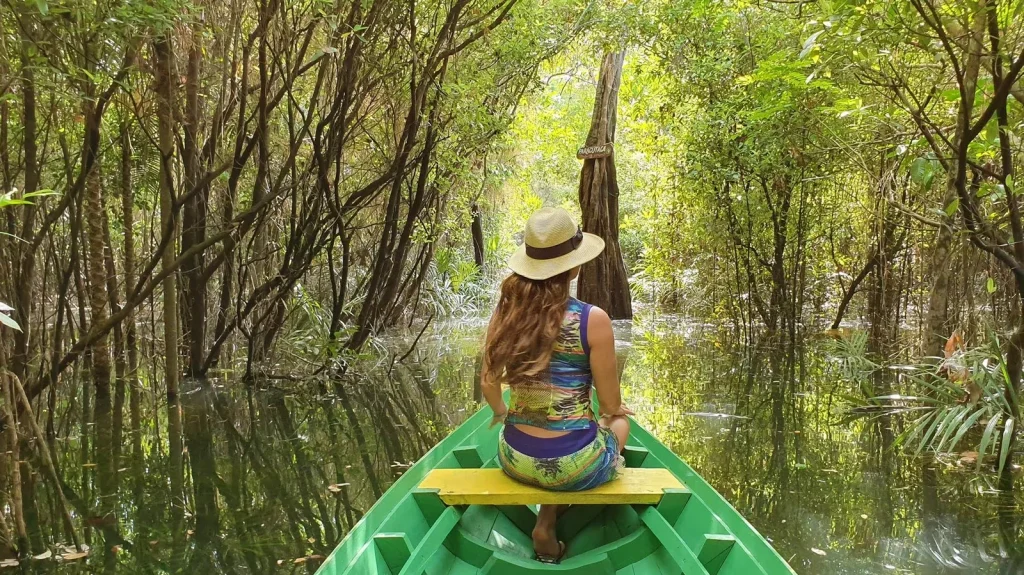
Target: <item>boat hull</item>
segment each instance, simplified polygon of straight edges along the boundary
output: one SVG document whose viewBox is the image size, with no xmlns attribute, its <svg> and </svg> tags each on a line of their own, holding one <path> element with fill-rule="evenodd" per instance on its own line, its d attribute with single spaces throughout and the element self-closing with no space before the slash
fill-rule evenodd
<svg viewBox="0 0 1024 575">
<path fill-rule="evenodd" d="M 626 453 L 627 467 L 665 467 L 686 486 L 685 492 L 668 495 L 657 505 L 583 505 L 570 507 L 558 521 L 558 538 L 567 543 L 567 555 L 560 565 L 545 565 L 534 560 L 530 534 L 535 520 L 535 506 L 489 505 L 446 507 L 435 494 L 417 487 L 430 470 L 496 466 L 498 428 L 489 428 L 491 410 L 485 406 L 407 470 L 364 516 L 317 571 L 318 575 L 419 574 L 441 575 L 557 573 L 587 575 L 644 575 L 648 574 L 723 575 L 789 575 L 795 573 L 782 558 L 730 504 L 682 460 L 634 421 Z"/>
</svg>

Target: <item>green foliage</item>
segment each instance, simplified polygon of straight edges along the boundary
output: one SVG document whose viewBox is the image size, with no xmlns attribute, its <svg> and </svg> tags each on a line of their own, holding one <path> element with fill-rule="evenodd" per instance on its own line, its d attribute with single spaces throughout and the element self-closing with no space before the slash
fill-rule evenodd
<svg viewBox="0 0 1024 575">
<path fill-rule="evenodd" d="M 967 447 L 977 452 L 976 468 L 980 470 L 984 459 L 996 457 L 995 471 L 1002 474 L 1013 446 L 1015 422 L 1019 415 L 1018 382 L 1012 382 L 1007 370 L 999 339 L 993 336 L 986 345 L 956 353 L 948 359 L 901 367 L 899 374 L 907 394 L 890 394 L 860 399 L 847 395 L 854 416 L 897 415 L 908 418 L 908 424 L 896 442 L 917 456 L 926 451 L 941 453 L 962 450 Z"/>
</svg>

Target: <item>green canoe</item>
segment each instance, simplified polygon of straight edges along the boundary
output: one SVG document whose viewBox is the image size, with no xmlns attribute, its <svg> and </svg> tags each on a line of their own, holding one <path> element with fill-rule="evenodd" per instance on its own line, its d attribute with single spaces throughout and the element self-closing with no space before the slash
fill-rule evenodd
<svg viewBox="0 0 1024 575">
<path fill-rule="evenodd" d="M 486 405 L 419 460 L 381 497 L 320 567 L 317 575 L 430 574 L 477 574 L 504 575 L 554 573 L 588 575 L 680 575 L 787 575 L 795 573 L 783 559 L 730 504 L 684 462 L 634 421 L 625 456 L 628 467 L 666 469 L 686 487 L 668 490 L 657 505 L 639 504 L 573 505 L 559 518 L 558 535 L 567 545 L 566 556 L 560 565 L 546 565 L 533 560 L 531 534 L 535 516 L 535 505 L 444 505 L 436 490 L 420 488 L 420 484 L 433 469 L 496 468 L 497 435 L 501 427 L 488 428 L 492 412 Z M 636 472 L 661 475 L 665 472 Z"/>
</svg>

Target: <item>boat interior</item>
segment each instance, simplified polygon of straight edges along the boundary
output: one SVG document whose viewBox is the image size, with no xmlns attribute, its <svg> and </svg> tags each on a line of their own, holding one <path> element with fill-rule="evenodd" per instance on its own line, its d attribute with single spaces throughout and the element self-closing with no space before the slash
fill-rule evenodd
<svg viewBox="0 0 1024 575">
<path fill-rule="evenodd" d="M 370 528 L 354 530 L 347 544 L 354 556 L 331 557 L 321 570 L 322 574 L 474 574 L 507 575 L 553 573 L 588 575 L 769 575 L 794 573 L 768 543 L 697 474 L 639 426 L 634 426 L 625 455 L 627 469 L 668 469 L 678 481 L 653 499 L 622 488 L 567 508 L 560 517 L 557 528 L 558 538 L 566 544 L 566 554 L 558 566 L 535 561 L 531 535 L 541 494 L 550 492 L 520 486 L 513 494 L 498 480 L 486 484 L 451 471 L 442 480 L 429 481 L 432 470 L 476 470 L 496 468 L 496 431 L 481 424 L 444 440 L 453 442 L 420 462 L 424 469 L 411 468 L 396 486 L 406 480 L 407 490 L 384 517 L 370 518 Z M 499 504 L 476 504 L 485 499 Z"/>
</svg>

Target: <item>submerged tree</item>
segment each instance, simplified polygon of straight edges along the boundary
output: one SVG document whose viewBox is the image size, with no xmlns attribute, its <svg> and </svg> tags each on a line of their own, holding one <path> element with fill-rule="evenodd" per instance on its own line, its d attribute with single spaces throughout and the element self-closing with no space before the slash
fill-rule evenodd
<svg viewBox="0 0 1024 575">
<path fill-rule="evenodd" d="M 580 155 L 585 161 L 580 175 L 579 194 L 583 231 L 601 236 L 605 241 L 605 250 L 598 258 L 581 269 L 578 285 L 579 298 L 605 309 L 612 318 L 632 318 L 631 293 L 619 243 L 619 190 L 616 176 L 614 152 L 612 148 L 615 138 L 618 97 L 625 55 L 622 51 L 605 54 L 600 68 L 590 129 Z"/>
</svg>

